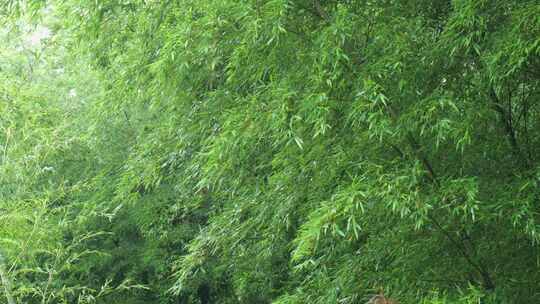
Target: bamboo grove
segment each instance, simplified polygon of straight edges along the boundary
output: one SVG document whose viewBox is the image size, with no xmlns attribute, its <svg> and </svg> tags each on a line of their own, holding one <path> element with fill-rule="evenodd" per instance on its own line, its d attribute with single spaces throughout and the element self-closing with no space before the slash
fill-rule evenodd
<svg viewBox="0 0 540 304">
<path fill-rule="evenodd" d="M 540 4 L 533 0 L 109 0 L 20 1 L 0 1 L 0 247 L 1 303 L 71 303 L 286 304 L 365 303 L 380 290 L 404 304 L 536 303 L 540 299 Z"/>
</svg>

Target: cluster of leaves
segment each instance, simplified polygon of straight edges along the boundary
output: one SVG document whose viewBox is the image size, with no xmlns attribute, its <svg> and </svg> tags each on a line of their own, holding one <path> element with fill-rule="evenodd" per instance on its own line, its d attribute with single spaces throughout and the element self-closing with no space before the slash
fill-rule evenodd
<svg viewBox="0 0 540 304">
<path fill-rule="evenodd" d="M 19 299 L 43 301 L 27 292 L 24 286 L 54 286 L 56 297 L 65 286 L 79 286 L 87 292 L 70 291 L 81 299 L 95 296 L 103 286 L 128 293 L 106 293 L 101 302 L 158 303 L 364 303 L 378 286 L 404 303 L 512 303 L 536 298 L 540 292 L 540 165 L 540 112 L 537 101 L 540 96 L 540 6 L 537 1 L 467 0 L 408 1 L 330 0 L 207 0 L 150 1 L 130 0 L 77 1 L 67 0 L 45 4 L 46 14 L 54 15 L 56 48 L 41 59 L 9 69 L 2 63 L 0 143 L 1 147 L 0 206 L 12 215 L 0 237 L 20 243 L 36 223 L 41 223 L 28 260 L 13 263 L 14 292 Z M 49 279 L 26 275 L 25 269 L 42 269 L 53 261 L 38 254 L 56 247 L 67 257 L 89 252 L 88 258 L 56 262 L 59 275 Z M 145 288 L 124 288 L 127 279 L 143 284 Z M 66 69 L 65 76 L 52 75 L 58 62 Z"/>
</svg>

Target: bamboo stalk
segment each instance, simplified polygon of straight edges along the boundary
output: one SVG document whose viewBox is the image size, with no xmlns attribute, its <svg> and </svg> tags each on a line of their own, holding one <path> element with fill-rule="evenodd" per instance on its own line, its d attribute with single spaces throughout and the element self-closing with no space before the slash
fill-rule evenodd
<svg viewBox="0 0 540 304">
<path fill-rule="evenodd" d="M 11 283 L 8 277 L 5 264 L 5 259 L 1 252 L 0 253 L 0 277 L 2 285 L 3 285 L 8 304 L 16 304 L 12 294 L 12 288 Z"/>
</svg>

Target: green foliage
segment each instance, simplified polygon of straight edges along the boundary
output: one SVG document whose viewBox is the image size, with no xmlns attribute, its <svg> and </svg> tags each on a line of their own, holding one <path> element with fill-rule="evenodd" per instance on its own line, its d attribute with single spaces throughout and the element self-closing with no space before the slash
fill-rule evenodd
<svg viewBox="0 0 540 304">
<path fill-rule="evenodd" d="M 540 5 L 535 1 L 422 0 L 404 1 L 271 0 L 89 1 L 66 0 L 16 9 L 6 21 L 0 65 L 0 215 L 7 224 L 0 228 L 0 245 L 10 262 L 15 294 L 19 301 L 49 303 L 264 303 L 365 303 L 378 287 L 402 303 L 497 303 L 526 302 L 538 297 L 540 223 L 539 194 L 540 116 L 538 108 L 540 59 Z M 51 30 L 51 35 L 30 48 L 24 38 L 36 24 Z"/>
</svg>

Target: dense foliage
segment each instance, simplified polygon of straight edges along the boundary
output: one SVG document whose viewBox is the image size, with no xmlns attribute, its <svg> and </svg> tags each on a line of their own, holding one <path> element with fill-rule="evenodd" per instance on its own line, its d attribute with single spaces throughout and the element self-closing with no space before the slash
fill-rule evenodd
<svg viewBox="0 0 540 304">
<path fill-rule="evenodd" d="M 0 11 L 4 29 L 0 33 L 0 274 L 4 280 L 0 303 L 9 303 L 10 294 L 19 303 L 275 303 L 365 303 L 379 287 L 402 303 L 531 303 L 540 296 L 540 6 L 536 0 L 379 0 L 167 0 L 33 1 L 7 1 Z"/>
</svg>

